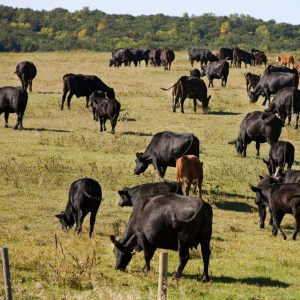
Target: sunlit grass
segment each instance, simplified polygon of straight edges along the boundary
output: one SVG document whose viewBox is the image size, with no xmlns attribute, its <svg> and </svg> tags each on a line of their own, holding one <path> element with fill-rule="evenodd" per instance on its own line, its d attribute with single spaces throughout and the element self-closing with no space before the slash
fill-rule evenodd
<svg viewBox="0 0 300 300">
<path fill-rule="evenodd" d="M 25 130 L 20 132 L 4 128 L 4 117 L 0 119 L 1 150 L 0 163 L 0 245 L 9 247 L 14 296 L 18 299 L 155 299 L 157 294 L 158 250 L 152 261 L 152 271 L 146 276 L 141 272 L 144 262 L 142 253 L 136 253 L 125 274 L 114 270 L 115 261 L 109 235 L 122 233 L 130 215 L 131 208 L 119 209 L 117 191 L 125 187 L 159 180 L 152 166 L 141 176 L 133 175 L 135 153 L 144 150 L 154 133 L 165 130 L 192 132 L 201 140 L 201 159 L 204 163 L 204 199 L 212 204 L 214 212 L 211 262 L 209 271 L 212 276 L 212 283 L 205 284 L 195 281 L 203 266 L 199 249 L 193 250 L 182 279 L 178 281 L 171 277 L 178 265 L 178 253 L 169 252 L 169 270 L 168 293 L 170 299 L 295 299 L 300 298 L 299 287 L 300 268 L 299 242 L 271 237 L 270 227 L 260 230 L 253 194 L 248 184 L 257 184 L 259 174 L 266 174 L 266 169 L 261 159 L 255 159 L 255 144 L 250 144 L 247 158 L 241 158 L 227 142 L 236 138 L 241 120 L 248 111 L 263 110 L 261 98 L 255 105 L 250 105 L 247 97 L 244 76 L 245 69 L 230 69 L 227 88 L 222 88 L 219 79 L 207 93 L 212 95 L 209 114 L 203 114 L 201 107 L 194 114 L 191 100 L 185 101 L 185 114 L 171 112 L 171 94 L 159 89 L 170 86 L 182 75 L 188 75 L 190 67 L 186 52 L 178 52 L 171 71 L 148 67 L 108 68 L 109 53 L 83 52 L 59 52 L 55 53 L 1 53 L 0 86 L 19 85 L 18 79 L 13 73 L 18 62 L 28 59 L 36 64 L 38 71 L 23 122 Z M 93 121 L 92 114 L 85 106 L 85 99 L 73 97 L 70 110 L 61 111 L 62 76 L 68 72 L 98 75 L 105 83 L 114 88 L 122 107 L 115 135 L 99 132 L 99 124 Z M 62 232 L 54 215 L 65 208 L 69 186 L 74 180 L 86 176 L 94 178 L 101 183 L 104 199 L 99 209 L 93 239 L 88 238 L 88 216 L 84 223 L 82 235 L 77 236 L 73 230 Z M 291 141 L 295 145 L 298 162 L 300 145 L 299 132 L 290 127 L 283 128 L 282 139 Z M 287 215 L 283 221 L 283 229 L 290 236 L 293 229 L 293 218 Z M 166 180 L 175 180 L 175 168 L 167 168 Z M 269 146 L 265 144 L 261 146 L 261 157 L 268 157 Z M 248 67 L 248 71 L 262 74 L 263 68 Z M 4 296 L 3 279 L 0 275 L 0 298 Z M 11 114 L 9 124 L 13 126 L 17 117 Z"/>
</svg>

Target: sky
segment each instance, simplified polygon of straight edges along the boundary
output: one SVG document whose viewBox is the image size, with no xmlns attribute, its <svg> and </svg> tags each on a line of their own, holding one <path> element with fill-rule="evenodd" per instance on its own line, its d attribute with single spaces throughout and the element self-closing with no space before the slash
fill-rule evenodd
<svg viewBox="0 0 300 300">
<path fill-rule="evenodd" d="M 80 9 L 83 7 L 88 7 L 92 10 L 97 9 L 109 14 L 128 14 L 136 16 L 139 15 L 163 14 L 171 16 L 181 16 L 187 12 L 189 16 L 194 15 L 198 16 L 207 13 L 212 13 L 218 16 L 228 16 L 235 13 L 249 15 L 257 19 L 261 19 L 265 21 L 274 20 L 278 23 L 287 23 L 299 26 L 300 22 L 299 12 L 300 8 L 300 0 L 212 0 L 214 1 L 206 0 L 137 0 L 90 0 L 86 1 L 78 0 L 65 1 L 53 0 L 43 1 L 45 0 L 8 0 L 0 1 L 0 5 L 22 8 L 30 8 L 36 10 L 51 10 L 58 7 L 67 9 L 72 12 Z"/>
</svg>

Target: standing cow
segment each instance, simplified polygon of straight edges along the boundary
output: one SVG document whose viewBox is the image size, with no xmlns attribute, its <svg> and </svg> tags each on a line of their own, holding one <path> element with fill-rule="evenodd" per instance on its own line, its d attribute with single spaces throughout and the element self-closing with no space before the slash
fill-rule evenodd
<svg viewBox="0 0 300 300">
<path fill-rule="evenodd" d="M 23 61 L 18 64 L 17 64 L 15 72 L 21 81 L 22 87 L 26 92 L 29 85 L 29 90 L 31 93 L 32 89 L 32 81 L 35 77 L 37 73 L 37 71 L 36 66 L 31 62 L 27 61 Z"/>
<path fill-rule="evenodd" d="M 246 157 L 246 153 L 247 145 L 254 141 L 256 142 L 256 156 L 259 156 L 260 143 L 264 143 L 267 142 L 272 145 L 277 142 L 280 136 L 282 128 L 282 122 L 279 118 L 274 115 L 270 113 L 262 112 L 258 111 L 254 111 L 246 115 L 241 124 L 237 140 L 228 143 L 230 144 L 234 144 L 237 152 L 245 157 Z"/>
<path fill-rule="evenodd" d="M 73 182 L 70 187 L 69 192 L 69 197 L 67 205 L 65 210 L 59 214 L 55 215 L 59 220 L 61 224 L 63 230 L 74 227 L 73 226 L 76 222 L 76 231 L 79 235 L 82 229 L 83 220 L 88 213 L 91 213 L 90 218 L 90 230 L 89 235 L 91 238 L 93 231 L 96 217 L 98 209 L 100 205 L 102 198 L 102 191 L 100 185 L 96 180 L 89 178 L 83 178 Z"/>
<path fill-rule="evenodd" d="M 204 270 L 200 280 L 206 282 L 210 280 L 208 272 L 210 253 L 210 243 L 212 232 L 212 222 L 213 214 L 212 207 L 200 198 L 182 196 L 171 193 L 164 195 L 160 195 L 149 198 L 142 198 L 134 207 L 128 223 L 121 239 L 116 240 L 115 236 L 110 236 L 111 240 L 115 246 L 114 251 L 116 259 L 115 269 L 120 270 L 125 270 L 132 258 L 132 252 L 135 250 L 144 252 L 145 265 L 143 269 L 145 273 L 150 271 L 150 262 L 157 248 L 174 250 L 179 252 L 180 263 L 176 273 L 176 278 L 180 278 L 185 267 L 190 257 L 189 253 L 189 249 L 196 247 L 200 244 L 201 248 Z"/>
<path fill-rule="evenodd" d="M 198 187 L 199 197 L 202 198 L 202 194 L 203 172 L 203 164 L 204 163 L 200 162 L 199 158 L 193 155 L 183 155 L 183 156 L 179 158 L 176 162 L 176 179 L 184 188 L 188 197 L 189 193 L 192 184 L 197 185 Z"/>
<path fill-rule="evenodd" d="M 208 87 L 212 86 L 213 88 L 213 80 L 216 79 L 221 79 L 221 85 L 225 87 L 227 83 L 227 80 L 229 72 L 229 63 L 225 60 L 220 60 L 218 61 L 212 62 L 208 65 L 205 67 L 201 66 L 201 76 L 207 76 L 209 83 Z"/>
<path fill-rule="evenodd" d="M 111 133 L 115 134 L 115 128 L 119 114 L 121 106 L 119 102 L 115 99 L 111 99 L 106 97 L 103 97 L 103 93 L 101 92 L 93 92 L 89 98 L 90 104 L 92 106 L 92 110 L 94 117 L 94 118 L 97 122 L 99 118 L 100 124 L 100 132 L 105 131 L 106 131 L 106 127 L 105 124 L 108 118 L 110 120 L 111 124 Z"/>
<path fill-rule="evenodd" d="M 183 155 L 188 154 L 192 154 L 199 157 L 199 139 L 191 133 L 178 133 L 169 131 L 159 132 L 160 133 L 155 134 L 146 149 L 143 153 L 140 152 L 136 153 L 136 166 L 134 170 L 134 174 L 138 175 L 142 173 L 147 169 L 150 164 L 152 164 L 158 173 L 159 177 L 163 178 L 165 174 L 166 170 L 168 166 L 172 167 L 176 167 L 176 160 Z"/>
<path fill-rule="evenodd" d="M 173 112 L 176 112 L 176 108 L 180 101 L 181 107 L 181 112 L 184 113 L 184 102 L 186 98 L 193 99 L 194 105 L 194 110 L 196 113 L 197 99 L 202 102 L 203 113 L 207 111 L 209 102 L 211 96 L 207 96 L 207 88 L 205 83 L 202 79 L 195 77 L 181 76 L 178 81 L 168 88 L 160 88 L 163 90 L 167 90 L 172 89 L 172 96 Z"/>
<path fill-rule="evenodd" d="M 175 58 L 175 54 L 174 51 L 170 50 L 171 49 L 166 49 L 161 52 L 160 61 L 161 59 L 161 64 L 164 68 L 166 70 L 170 70 L 172 62 L 173 62 Z"/>
<path fill-rule="evenodd" d="M 23 126 L 22 122 L 24 113 L 26 108 L 28 99 L 28 95 L 26 91 L 21 87 L 15 87 L 7 86 L 9 87 L 4 87 L 0 88 L 0 114 L 4 113 L 5 123 L 5 127 L 7 128 L 8 127 L 8 123 L 9 113 L 16 113 L 17 115 L 17 122 L 14 128 L 14 129 L 18 129 L 22 130 Z"/>
<path fill-rule="evenodd" d="M 61 108 L 63 111 L 64 103 L 67 96 L 67 103 L 70 110 L 70 104 L 72 96 L 75 95 L 77 98 L 82 97 L 86 97 L 86 107 L 88 107 L 89 101 L 89 96 L 95 91 L 101 91 L 106 93 L 107 97 L 113 99 L 115 98 L 115 94 L 113 89 L 108 86 L 101 80 L 97 76 L 91 75 L 74 74 L 70 73 L 63 76 L 63 92 Z"/>
</svg>

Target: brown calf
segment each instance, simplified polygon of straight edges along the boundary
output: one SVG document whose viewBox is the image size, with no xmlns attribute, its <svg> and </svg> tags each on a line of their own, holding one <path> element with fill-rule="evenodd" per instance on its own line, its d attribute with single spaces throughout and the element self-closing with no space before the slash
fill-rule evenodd
<svg viewBox="0 0 300 300">
<path fill-rule="evenodd" d="M 291 63 L 293 68 L 294 66 L 294 57 L 291 55 L 283 55 L 281 56 L 277 56 L 277 60 L 279 63 L 280 61 L 282 65 L 290 67 L 290 65 Z"/>
<path fill-rule="evenodd" d="M 196 189 L 196 184 L 198 185 L 199 193 L 199 197 L 202 198 L 202 193 L 203 171 L 203 164 L 204 163 L 200 162 L 199 158 L 193 155 L 184 155 L 176 161 L 176 180 L 185 188 L 187 197 L 189 194 L 190 188 L 192 184 L 194 184 Z"/>
</svg>

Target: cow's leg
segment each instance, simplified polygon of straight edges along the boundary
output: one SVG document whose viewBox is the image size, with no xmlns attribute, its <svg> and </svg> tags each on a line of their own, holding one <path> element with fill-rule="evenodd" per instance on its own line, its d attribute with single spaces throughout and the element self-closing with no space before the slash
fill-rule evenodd
<svg viewBox="0 0 300 300">
<path fill-rule="evenodd" d="M 61 110 L 63 110 L 64 106 L 64 101 L 65 103 L 66 96 L 68 92 L 66 89 L 64 89 L 62 97 Z"/>
<path fill-rule="evenodd" d="M 32 80 L 33 79 L 29 80 L 29 91 L 32 92 Z"/>
<path fill-rule="evenodd" d="M 107 119 L 105 116 L 103 119 L 103 130 L 106 131 L 106 123 Z"/>
<path fill-rule="evenodd" d="M 290 125 L 291 121 L 291 113 L 288 113 L 288 125 Z"/>
<path fill-rule="evenodd" d="M 80 210 L 79 210 L 77 214 L 76 229 L 78 235 L 82 230 L 82 226 L 84 218 L 86 215 L 86 213 L 85 213 Z"/>
<path fill-rule="evenodd" d="M 98 209 L 97 209 L 93 211 L 91 211 L 90 220 L 90 228 L 89 237 L 91 237 L 94 229 L 95 219 L 96 221 L 96 216 Z"/>
<path fill-rule="evenodd" d="M 99 117 L 100 125 L 100 132 L 103 132 L 103 119 L 100 115 Z"/>
<path fill-rule="evenodd" d="M 5 128 L 8 128 L 8 123 L 9 113 L 10 112 L 6 111 L 4 113 L 5 124 Z"/>
<path fill-rule="evenodd" d="M 300 113 L 296 113 L 295 126 L 294 128 L 297 129 L 298 128 L 299 114 Z"/>
<path fill-rule="evenodd" d="M 202 180 L 200 179 L 198 179 L 198 189 L 199 197 L 202 198 Z"/>
<path fill-rule="evenodd" d="M 184 102 L 186 98 L 186 95 L 182 95 L 181 100 L 181 113 L 184 113 Z"/>
<path fill-rule="evenodd" d="M 266 206 L 264 204 L 260 204 L 259 206 L 258 204 L 258 210 L 260 222 L 260 227 L 262 230 L 265 226 L 266 212 Z"/>
<path fill-rule="evenodd" d="M 180 278 L 185 267 L 190 257 L 189 253 L 189 249 L 186 245 L 182 245 L 179 240 L 178 245 L 180 263 L 176 272 L 175 276 L 176 278 Z"/>
<path fill-rule="evenodd" d="M 300 231 L 300 213 L 299 213 L 295 215 L 295 225 L 294 230 L 292 235 L 292 239 L 295 240 L 296 240 L 297 233 Z"/>
<path fill-rule="evenodd" d="M 260 156 L 259 155 L 260 146 L 260 142 L 256 142 L 256 157 Z"/>
<path fill-rule="evenodd" d="M 112 118 L 110 119 L 111 125 L 111 129 L 112 127 L 111 133 L 114 134 L 115 132 L 114 128 L 115 128 L 117 120 L 115 120 Z"/>
<path fill-rule="evenodd" d="M 194 110 L 195 114 L 196 113 L 197 101 L 197 100 L 195 97 L 193 100 Z"/>
<path fill-rule="evenodd" d="M 210 249 L 210 240 L 204 240 L 200 242 L 201 244 L 202 259 L 203 259 L 204 268 L 202 276 L 199 278 L 202 282 L 206 282 L 210 281 L 210 278 L 208 274 L 209 260 L 211 252 Z"/>
<path fill-rule="evenodd" d="M 24 73 L 22 76 L 22 81 L 21 79 L 22 83 L 22 87 L 24 91 L 25 90 L 26 91 L 28 87 L 28 84 L 25 78 Z"/>
<path fill-rule="evenodd" d="M 187 180 L 186 183 L 186 196 L 189 196 L 189 192 L 191 187 L 191 181 Z"/>
<path fill-rule="evenodd" d="M 166 167 L 161 165 L 161 164 L 155 157 L 152 162 L 154 167 L 157 171 L 160 178 L 163 178 L 165 174 L 166 170 Z"/>
<path fill-rule="evenodd" d="M 284 214 L 280 212 L 276 212 L 275 214 L 273 211 L 272 215 L 273 219 L 273 228 L 274 232 L 273 235 L 275 235 L 277 234 L 277 231 L 279 231 L 279 235 L 285 240 L 286 240 L 286 237 L 281 228 L 280 225 L 283 218 Z M 276 234 L 274 234 L 275 232 Z"/>
<path fill-rule="evenodd" d="M 86 108 L 90 107 L 89 106 L 89 96 L 86 96 Z"/>
<path fill-rule="evenodd" d="M 15 130 L 19 128 L 21 131 L 23 128 L 22 122 L 23 114 L 24 113 L 18 113 L 18 115 L 17 122 L 14 128 Z"/>
<path fill-rule="evenodd" d="M 67 101 L 68 109 L 70 109 L 70 102 L 73 95 L 73 93 L 69 93 L 68 98 L 67 96 Z"/>
<path fill-rule="evenodd" d="M 143 268 L 143 270 L 146 274 L 147 273 L 150 271 L 150 262 L 157 248 L 151 245 L 146 241 L 144 249 L 144 253 L 145 265 Z"/>
</svg>

